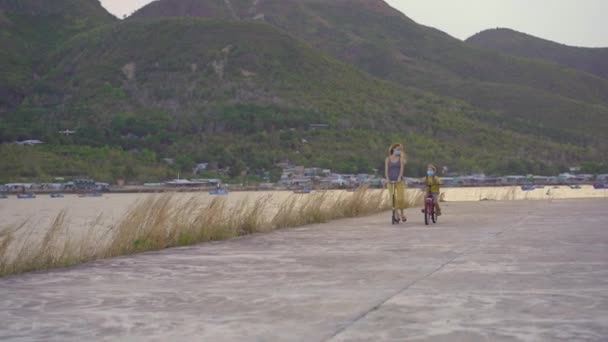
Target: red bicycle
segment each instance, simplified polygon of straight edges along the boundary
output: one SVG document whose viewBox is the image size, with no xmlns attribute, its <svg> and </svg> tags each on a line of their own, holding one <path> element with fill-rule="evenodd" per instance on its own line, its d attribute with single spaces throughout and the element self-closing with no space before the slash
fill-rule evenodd
<svg viewBox="0 0 608 342">
<path fill-rule="evenodd" d="M 432 194 L 428 193 L 425 197 L 425 206 L 423 210 L 422 211 L 424 214 L 425 222 L 426 226 L 430 224 L 430 222 L 435 223 L 437 223 L 438 219 L 438 217 L 436 207 L 433 198 Z"/>
</svg>

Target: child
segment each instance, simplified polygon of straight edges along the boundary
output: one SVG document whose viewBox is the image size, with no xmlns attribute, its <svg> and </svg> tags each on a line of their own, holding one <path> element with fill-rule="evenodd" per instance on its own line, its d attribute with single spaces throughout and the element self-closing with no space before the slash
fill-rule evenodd
<svg viewBox="0 0 608 342">
<path fill-rule="evenodd" d="M 427 167 L 427 176 L 423 181 L 425 185 L 425 188 L 427 195 L 432 196 L 433 200 L 435 206 L 437 211 L 437 215 L 440 216 L 441 214 L 441 209 L 439 205 L 439 201 L 440 189 L 441 182 L 440 178 L 436 176 L 436 170 L 437 170 L 435 166 L 430 163 Z"/>
</svg>

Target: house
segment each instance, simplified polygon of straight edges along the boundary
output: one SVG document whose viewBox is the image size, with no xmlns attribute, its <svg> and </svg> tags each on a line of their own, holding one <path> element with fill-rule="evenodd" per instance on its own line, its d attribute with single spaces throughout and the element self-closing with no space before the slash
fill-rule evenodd
<svg viewBox="0 0 608 342">
<path fill-rule="evenodd" d="M 65 129 L 67 130 L 59 131 L 59 134 L 63 135 L 68 136 L 72 135 L 76 133 L 77 132 L 73 130 Z"/>
<path fill-rule="evenodd" d="M 576 176 L 570 173 L 563 173 L 559 174 L 558 178 L 563 181 L 573 180 L 577 177 Z"/>
<path fill-rule="evenodd" d="M 16 141 L 15 143 L 16 145 L 25 146 L 32 146 L 36 145 L 43 144 L 43 142 L 39 140 L 26 140 L 22 141 Z"/>
<path fill-rule="evenodd" d="M 28 190 L 32 188 L 33 184 L 29 183 L 8 183 L 10 184 L 5 184 L 5 189 L 10 192 L 15 192 L 24 191 Z"/>
<path fill-rule="evenodd" d="M 185 179 L 174 179 L 176 180 L 169 181 L 165 183 L 166 185 L 174 187 L 197 187 L 206 185 L 206 183 L 201 181 L 192 181 Z"/>
<path fill-rule="evenodd" d="M 484 181 L 483 182 L 484 184 L 493 185 L 497 185 L 501 183 L 502 179 L 499 177 L 485 177 Z M 443 179 L 445 179 L 444 177 Z"/>
<path fill-rule="evenodd" d="M 422 184 L 422 180 L 421 178 L 413 177 L 405 177 L 406 184 L 411 185 L 413 185 Z M 443 178 L 442 179 L 443 181 Z"/>
<path fill-rule="evenodd" d="M 308 168 L 304 169 L 304 176 L 311 177 L 321 176 L 322 174 L 322 169 L 314 167 L 312 168 Z"/>
<path fill-rule="evenodd" d="M 589 182 L 593 180 L 594 178 L 595 177 L 591 174 L 580 174 L 575 177 L 576 182 L 577 181 L 582 182 Z"/>
<path fill-rule="evenodd" d="M 283 185 L 289 187 L 312 187 L 312 179 L 309 177 L 296 177 L 292 178 L 288 178 L 282 179 L 279 182 L 280 185 Z"/>
<path fill-rule="evenodd" d="M 356 177 L 356 182 L 361 185 L 362 184 L 367 184 L 371 178 L 371 175 L 367 174 L 357 174 Z"/>
<path fill-rule="evenodd" d="M 197 182 L 206 185 L 215 186 L 223 184 L 221 183 L 223 182 L 219 179 L 192 179 L 192 182 Z"/>
<path fill-rule="evenodd" d="M 109 183 L 101 182 L 96 182 L 95 185 L 95 190 L 98 191 L 102 192 L 106 192 L 110 190 L 110 185 Z"/>
<path fill-rule="evenodd" d="M 200 173 L 198 172 L 203 172 L 208 170 L 209 164 L 210 163 L 198 163 L 193 169 L 193 173 L 196 174 Z"/>
<path fill-rule="evenodd" d="M 524 182 L 527 178 L 526 176 L 520 175 L 510 175 L 508 176 L 502 177 L 502 182 L 506 184 L 516 184 Z"/>
<path fill-rule="evenodd" d="M 346 175 L 336 174 L 334 174 L 322 180 L 322 183 L 327 186 L 334 187 L 345 187 L 350 186 L 351 183 L 350 178 Z"/>
<path fill-rule="evenodd" d="M 284 168 L 282 174 L 281 179 L 287 179 L 291 178 L 304 177 L 305 175 L 305 168 L 302 166 L 294 166 L 296 167 L 292 167 Z"/>
<path fill-rule="evenodd" d="M 550 177 L 542 176 L 532 176 L 533 183 L 536 184 L 550 184 Z"/>
</svg>

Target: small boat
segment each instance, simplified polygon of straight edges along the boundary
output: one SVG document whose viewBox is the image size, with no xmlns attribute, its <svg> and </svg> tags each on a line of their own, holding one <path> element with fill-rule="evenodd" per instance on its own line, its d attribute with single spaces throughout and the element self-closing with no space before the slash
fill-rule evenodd
<svg viewBox="0 0 608 342">
<path fill-rule="evenodd" d="M 35 199 L 36 197 L 36 195 L 34 194 L 18 194 L 17 197 L 19 199 Z"/>
<path fill-rule="evenodd" d="M 594 189 L 608 189 L 608 183 L 605 184 L 601 183 L 596 183 L 593 185 Z"/>
<path fill-rule="evenodd" d="M 220 188 L 216 189 L 213 189 L 215 190 L 209 191 L 210 196 L 211 195 L 216 195 L 220 196 L 224 195 L 228 195 L 229 192 L 226 189 Z"/>
<path fill-rule="evenodd" d="M 536 189 L 536 186 L 535 185 L 527 184 L 529 185 L 525 185 L 521 186 L 521 189 L 524 191 L 531 191 Z"/>
<path fill-rule="evenodd" d="M 572 189 L 581 189 L 581 186 L 579 185 L 570 185 L 568 186 Z"/>
<path fill-rule="evenodd" d="M 54 198 L 64 198 L 64 194 L 60 193 L 53 193 L 49 195 L 51 196 L 49 197 Z"/>
<path fill-rule="evenodd" d="M 0 194 L 0 199 L 6 199 L 9 197 L 5 194 Z"/>
</svg>

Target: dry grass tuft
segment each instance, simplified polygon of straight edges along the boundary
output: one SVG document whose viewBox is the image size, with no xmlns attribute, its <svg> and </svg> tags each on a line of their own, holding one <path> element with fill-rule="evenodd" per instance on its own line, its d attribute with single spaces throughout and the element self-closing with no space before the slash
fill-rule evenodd
<svg viewBox="0 0 608 342">
<path fill-rule="evenodd" d="M 424 206 L 424 202 L 425 192 L 421 190 L 417 189 L 418 190 L 412 190 L 407 192 L 407 194 L 408 208 L 417 207 L 422 207 Z"/>
<path fill-rule="evenodd" d="M 99 250 L 95 242 L 87 234 L 74 242 L 69 236 L 67 220 L 67 211 L 63 210 L 53 220 L 43 236 L 37 239 L 34 233 L 35 226 L 26 220 L 17 226 L 8 228 L 0 232 L 0 276 L 74 265 L 95 259 L 99 256 Z M 17 245 L 18 240 L 22 241 L 21 245 Z"/>
<path fill-rule="evenodd" d="M 35 242 L 34 231 L 37 227 L 27 220 L 17 226 L 0 231 L 0 276 L 73 265 L 100 259 L 224 239 L 283 228 L 326 222 L 330 220 L 372 214 L 389 209 L 387 197 L 384 191 L 373 191 L 363 188 L 353 193 L 342 193 L 320 192 L 307 195 L 292 194 L 288 199 L 278 204 L 278 208 L 272 207 L 273 199 L 271 195 L 252 200 L 247 198 L 230 207 L 224 198 L 217 197 L 207 203 L 201 197 L 193 196 L 184 200 L 173 194 L 150 196 L 134 204 L 116 224 L 105 231 L 101 230 L 101 216 L 91 223 L 87 234 L 76 239 L 71 238 L 68 229 L 67 212 L 63 211 L 54 219 L 39 242 Z M 417 197 L 410 198 L 410 204 L 418 201 Z M 21 247 L 17 246 L 17 240 L 22 241 Z"/>
</svg>

